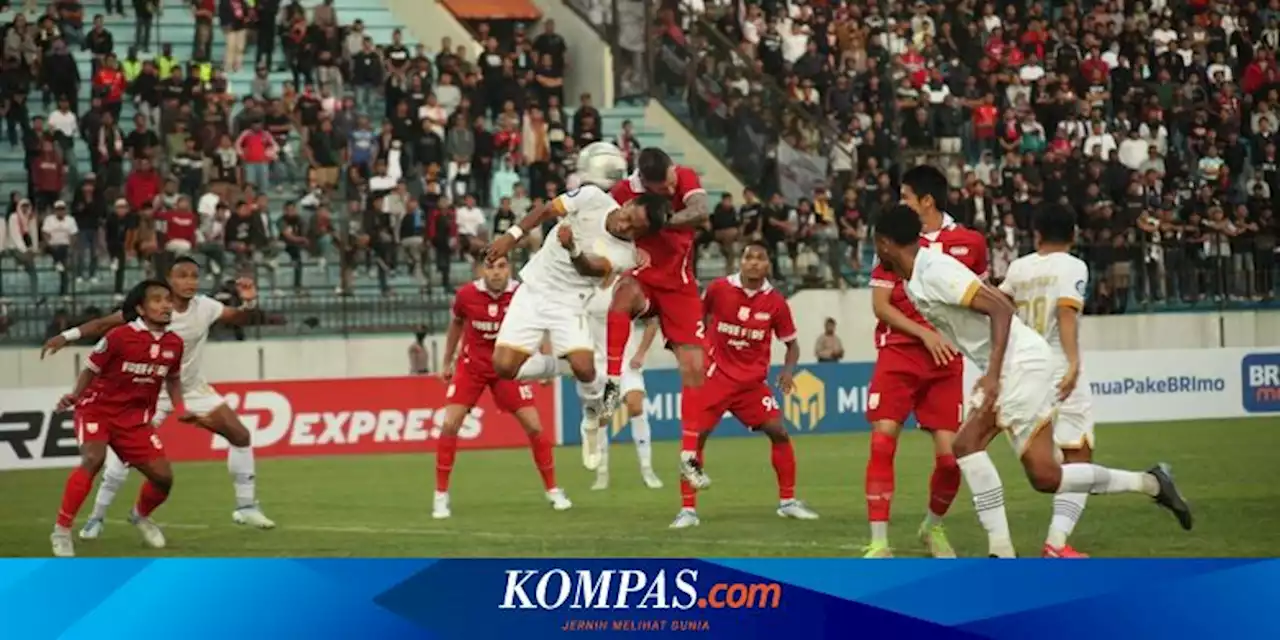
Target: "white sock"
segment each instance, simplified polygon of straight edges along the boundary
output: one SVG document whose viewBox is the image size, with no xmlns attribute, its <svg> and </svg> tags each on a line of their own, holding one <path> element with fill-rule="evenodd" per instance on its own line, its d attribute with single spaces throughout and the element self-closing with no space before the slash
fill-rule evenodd
<svg viewBox="0 0 1280 640">
<path fill-rule="evenodd" d="M 988 534 L 990 554 L 1000 557 L 1013 557 L 1014 555 L 1005 507 L 1002 482 L 997 470 L 986 452 L 980 451 L 960 458 L 957 461 L 966 483 L 970 488 L 975 508 L 981 524 Z"/>
<path fill-rule="evenodd" d="M 1060 548 L 1064 546 L 1082 515 L 1088 498 L 1088 493 L 1060 493 L 1055 496 L 1053 503 L 1053 513 L 1046 540 L 1046 544 L 1054 548 Z"/>
<path fill-rule="evenodd" d="M 228 452 L 227 464 L 229 473 L 232 477 L 237 509 L 256 505 L 256 483 L 254 453 L 251 445 L 247 447 L 231 447 Z"/>
<path fill-rule="evenodd" d="M 127 479 L 129 469 L 112 449 L 108 448 L 102 479 L 100 483 L 90 519 L 104 519 L 107 511 L 117 494 Z"/>
<path fill-rule="evenodd" d="M 871 539 L 873 543 L 886 544 L 888 543 L 888 522 L 880 521 L 870 521 Z"/>
<path fill-rule="evenodd" d="M 647 417 L 643 414 L 635 416 L 630 419 L 632 435 L 641 469 L 652 469 L 651 432 Z"/>
<path fill-rule="evenodd" d="M 601 457 L 599 466 L 597 470 L 597 476 L 608 476 L 610 440 L 610 429 L 606 426 L 600 428 L 599 441 L 598 447 Z"/>
<path fill-rule="evenodd" d="M 603 370 L 597 368 L 596 378 L 590 382 L 586 383 L 579 381 L 577 385 L 578 392 L 582 401 L 586 415 L 591 416 L 599 415 L 603 410 L 603 405 L 602 401 L 605 387 L 607 383 L 607 378 L 603 374 Z"/>
<path fill-rule="evenodd" d="M 554 378 L 558 375 L 557 364 L 557 359 L 547 354 L 536 353 L 531 355 L 518 370 L 516 380 L 542 380 Z"/>
<path fill-rule="evenodd" d="M 1109 494 L 1135 492 L 1154 497 L 1159 494 L 1159 485 L 1154 476 L 1148 473 L 1111 469 L 1090 463 L 1072 463 L 1062 465 L 1062 477 L 1056 493 L 1076 493 Z"/>
</svg>

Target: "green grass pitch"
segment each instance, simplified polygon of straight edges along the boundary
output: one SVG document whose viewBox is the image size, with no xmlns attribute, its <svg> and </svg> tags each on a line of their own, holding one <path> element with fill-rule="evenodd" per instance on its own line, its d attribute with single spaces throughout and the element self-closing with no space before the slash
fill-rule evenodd
<svg viewBox="0 0 1280 640">
<path fill-rule="evenodd" d="M 588 490 L 595 475 L 582 469 L 577 447 L 557 449 L 559 481 L 575 504 L 568 512 L 554 512 L 546 504 L 528 450 L 460 452 L 453 480 L 453 518 L 439 523 L 430 518 L 435 458 L 425 455 L 261 460 L 258 471 L 259 498 L 279 528 L 269 531 L 249 530 L 231 523 L 232 491 L 223 462 L 178 464 L 175 495 L 156 515 L 168 535 L 169 547 L 158 552 L 143 547 L 135 531 L 122 521 L 138 491 L 136 473 L 116 502 L 102 540 L 76 543 L 79 556 L 455 557 L 459 556 L 718 557 L 857 556 L 868 538 L 862 489 L 868 438 L 862 433 L 796 437 L 799 470 L 798 495 L 823 515 L 821 521 L 788 521 L 775 516 L 776 491 L 766 438 L 713 438 L 707 449 L 707 469 L 715 484 L 700 496 L 701 527 L 679 532 L 666 529 L 679 507 L 675 442 L 655 444 L 655 465 L 667 487 L 652 491 L 641 485 L 631 444 L 615 445 L 612 451 L 612 488 L 601 493 Z M 1110 466 L 1145 469 L 1158 460 L 1171 463 L 1181 488 L 1195 509 L 1196 530 L 1181 532 L 1172 516 L 1139 496 L 1093 496 L 1072 541 L 1080 550 L 1102 557 L 1275 556 L 1280 538 L 1280 463 L 1280 419 L 1259 419 L 1106 426 L 1099 429 L 1097 461 Z M 48 556 L 48 536 L 67 472 L 61 469 L 0 473 L 0 556 Z M 926 435 L 907 431 L 899 448 L 891 541 L 899 557 L 924 555 L 914 533 L 924 511 L 933 449 Z M 1052 497 L 1032 492 L 1005 442 L 997 439 L 991 449 L 1004 478 L 1010 522 L 1021 556 L 1038 556 L 1050 515 Z M 950 536 L 960 555 L 984 556 L 986 540 L 973 514 L 967 490 L 962 490 L 948 518 Z"/>
</svg>

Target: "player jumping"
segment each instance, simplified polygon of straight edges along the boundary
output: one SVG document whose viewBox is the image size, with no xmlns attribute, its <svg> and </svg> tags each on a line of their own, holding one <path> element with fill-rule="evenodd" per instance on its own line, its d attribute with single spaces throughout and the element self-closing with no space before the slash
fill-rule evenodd
<svg viewBox="0 0 1280 640">
<path fill-rule="evenodd" d="M 276 524 L 264 515 L 256 499 L 255 462 L 250 433 L 236 414 L 207 382 L 200 370 L 202 351 L 212 326 L 219 322 L 240 323 L 255 306 L 257 291 L 252 281 L 243 278 L 235 284 L 243 305 L 237 308 L 228 307 L 214 298 L 199 294 L 200 276 L 198 263 L 189 257 L 179 257 L 168 271 L 168 283 L 173 292 L 174 310 L 169 329 L 180 337 L 185 345 L 182 367 L 182 385 L 187 409 L 201 418 L 199 425 L 225 438 L 229 444 L 227 464 L 233 483 L 236 505 L 231 517 L 235 523 L 262 529 L 272 529 Z M 82 539 L 96 539 L 101 535 L 107 509 L 127 478 L 128 470 L 125 462 L 109 454 L 91 517 L 79 533 Z M 123 311 L 90 321 L 50 339 L 41 353 L 55 353 L 67 345 L 84 337 L 95 338 L 126 322 Z M 151 424 L 159 426 L 173 409 L 173 403 L 162 393 Z"/>
<path fill-rule="evenodd" d="M 181 366 L 184 346 L 181 338 L 167 330 L 174 309 L 171 291 L 166 283 L 149 279 L 135 286 L 125 300 L 125 308 L 133 310 L 138 318 L 107 333 L 90 354 L 72 392 L 59 400 L 59 411 L 75 406 L 74 422 L 82 460 L 68 478 L 51 538 L 53 556 L 72 558 L 75 554 L 70 527 L 89 493 L 95 477 L 103 467 L 109 449 L 147 477 L 129 519 L 138 529 L 146 545 L 163 549 L 166 538 L 150 516 L 167 498 L 173 483 L 173 472 L 150 420 L 154 413 L 162 384 L 173 402 L 182 406 Z M 198 420 L 190 414 L 182 416 L 183 421 Z"/>
<path fill-rule="evenodd" d="M 744 249 L 739 273 L 715 280 L 707 288 L 702 302 L 711 327 L 706 382 L 700 388 L 683 390 L 685 394 L 696 394 L 695 402 L 681 404 L 696 408 L 684 414 L 684 430 L 682 434 L 682 508 L 669 528 L 678 529 L 699 525 L 696 511 L 696 492 L 709 486 L 710 480 L 703 468 L 703 453 L 706 442 L 726 411 L 730 412 L 749 429 L 766 433 L 772 444 L 771 459 L 778 483 L 779 503 L 776 513 L 780 516 L 805 520 L 818 519 L 818 514 L 795 498 L 796 462 L 792 443 L 782 421 L 778 402 L 767 382 L 773 336 L 786 345 L 785 361 L 777 382 L 783 393 L 790 393 L 794 387 L 792 378 L 799 356 L 794 320 L 786 298 L 769 284 L 770 263 L 766 247 L 754 242 Z"/>
<path fill-rule="evenodd" d="M 1079 318 L 1088 284 L 1088 267 L 1082 260 L 1068 253 L 1074 240 L 1076 216 L 1068 206 L 1052 205 L 1043 208 L 1036 218 L 1034 226 L 1037 252 L 1021 257 L 1011 263 L 999 288 L 1013 299 L 1020 319 L 1045 338 L 1053 352 L 1054 364 L 1062 373 L 1057 385 L 1058 410 L 1053 432 L 1053 440 L 1067 463 L 1091 463 L 1094 435 L 1091 392 L 1082 372 L 1079 345 Z M 1082 515 L 1089 493 L 1055 494 L 1051 522 L 1042 555 L 1053 558 L 1083 558 L 1088 556 L 1074 549 L 1066 542 Z"/>
<path fill-rule="evenodd" d="M 453 299 L 453 318 L 446 337 L 443 376 L 447 383 L 445 415 L 436 455 L 436 486 L 432 515 L 436 519 L 450 518 L 449 482 L 458 446 L 458 434 L 465 419 L 487 387 L 499 409 L 513 414 L 528 436 L 535 464 L 542 478 L 547 499 L 556 511 L 567 510 L 573 506 L 556 482 L 553 438 L 543 431 L 535 404 L 533 389 L 526 383 L 499 379 L 493 368 L 494 341 L 519 283 L 512 279 L 509 262 L 503 258 L 481 266 L 481 278 L 460 288 Z M 460 341 L 463 347 L 454 367 Z"/>
<path fill-rule="evenodd" d="M 912 208 L 900 205 L 881 215 L 876 228 L 875 244 L 878 256 L 886 266 L 906 279 L 907 294 L 926 319 L 965 356 L 985 370 L 974 391 L 970 412 L 952 444 L 962 473 L 971 491 L 979 519 L 988 535 L 991 557 L 1015 557 L 1005 510 L 1002 481 L 985 449 L 1000 431 L 1006 431 L 1033 488 L 1044 493 L 1144 493 L 1175 514 L 1184 530 L 1193 527 L 1191 510 L 1179 493 L 1167 465 L 1161 462 L 1145 473 L 1105 468 L 1091 463 L 1059 463 L 1052 431 L 1045 429 L 1052 423 L 1056 396 L 1055 379 L 1059 374 L 1051 348 L 1040 335 L 1019 320 L 1008 297 L 984 283 L 958 260 L 942 252 L 920 251 L 921 220 Z"/>
<path fill-rule="evenodd" d="M 595 352 L 587 311 L 594 297 L 607 293 L 602 287 L 611 275 L 636 267 L 639 259 L 633 240 L 664 227 L 669 207 L 667 200 L 657 196 L 645 197 L 620 205 L 596 185 L 586 185 L 561 195 L 524 218 L 494 241 L 487 253 L 489 263 L 504 257 L 524 234 L 555 217 L 563 218 L 556 227 L 556 240 L 548 240 L 521 271 L 522 284 L 515 292 L 507 315 L 499 330 L 493 355 L 494 367 L 499 378 L 526 380 L 545 379 L 557 377 L 557 359 L 564 357 L 578 383 L 591 424 L 610 416 L 618 400 L 616 388 L 595 365 Z M 600 465 L 598 446 L 583 446 L 583 463 L 591 471 Z M 551 354 L 538 353 L 546 337 L 550 338 Z"/>
<path fill-rule="evenodd" d="M 621 204 L 643 195 L 668 197 L 675 211 L 661 232 L 637 239 L 637 246 L 649 256 L 649 264 L 635 270 L 634 275 L 622 277 L 614 292 L 608 316 L 607 343 L 608 378 L 619 381 L 623 372 L 625 351 L 634 317 L 656 316 L 668 348 L 675 353 L 682 381 L 681 416 L 684 421 L 697 412 L 691 390 L 703 385 L 705 368 L 702 342 L 706 333 L 693 262 L 693 245 L 698 228 L 709 219 L 711 209 L 708 196 L 693 168 L 675 165 L 666 153 L 656 148 L 645 148 L 639 155 L 636 173 L 612 186 L 611 194 Z M 683 464 L 693 464 L 693 451 L 682 451 Z"/>
<path fill-rule="evenodd" d="M 644 330 L 637 344 L 628 344 L 628 364 L 621 377 L 619 386 L 626 418 L 630 423 L 632 439 L 635 445 L 643 482 L 652 490 L 664 486 L 652 468 L 651 433 L 644 407 L 646 393 L 643 368 L 645 358 L 657 333 L 656 319 L 646 319 Z M 605 368 L 607 314 L 611 301 L 611 296 L 601 295 L 595 298 L 588 310 L 592 333 L 596 346 L 596 364 L 598 368 Z M 607 428 L 601 431 L 597 444 L 600 460 L 592 490 L 606 490 L 609 484 L 609 458 L 610 434 Z M 598 426 L 584 425 L 583 432 L 598 430 Z M 621 425 L 624 418 L 616 415 L 613 421 Z"/>
<path fill-rule="evenodd" d="M 895 483 L 894 462 L 899 434 L 909 414 L 914 413 L 920 428 L 930 433 L 934 441 L 935 463 L 929 484 L 929 503 L 925 518 L 917 532 L 933 557 L 952 558 L 956 557 L 941 522 L 958 492 L 961 476 L 951 444 L 960 425 L 963 401 L 963 358 L 921 316 L 906 295 L 901 278 L 879 263 L 871 274 L 873 308 L 878 321 L 875 332 L 877 358 L 869 388 L 867 415 L 872 431 L 864 486 L 872 539 L 864 552 L 867 558 L 893 557 L 888 540 L 888 526 Z M 932 166 L 922 165 L 909 170 L 903 175 L 902 200 L 919 215 L 923 227 L 919 242 L 924 248 L 949 254 L 984 278 L 988 267 L 987 246 L 982 234 L 960 226 L 939 208 L 946 200 L 949 187 L 945 176 Z"/>
</svg>

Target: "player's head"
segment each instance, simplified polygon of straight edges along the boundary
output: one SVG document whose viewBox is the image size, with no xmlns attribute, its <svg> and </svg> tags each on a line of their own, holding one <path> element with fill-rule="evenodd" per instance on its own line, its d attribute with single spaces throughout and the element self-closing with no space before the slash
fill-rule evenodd
<svg viewBox="0 0 1280 640">
<path fill-rule="evenodd" d="M 641 236 L 659 231 L 665 227 L 667 220 L 671 213 L 671 206 L 669 198 L 655 193 L 646 192 L 633 199 L 621 207 L 615 226 L 614 233 L 626 239 L 634 239 Z"/>
<path fill-rule="evenodd" d="M 126 318 L 141 318 L 149 325 L 155 327 L 162 327 L 170 324 L 173 308 L 172 290 L 168 283 L 154 279 L 148 279 L 141 282 L 134 286 L 126 297 L 123 306 Z"/>
<path fill-rule="evenodd" d="M 1056 203 L 1042 206 L 1034 220 L 1035 240 L 1036 244 L 1069 245 L 1074 242 L 1076 225 L 1076 216 L 1074 210 L 1068 205 Z"/>
<path fill-rule="evenodd" d="M 921 220 L 913 208 L 904 204 L 899 204 L 882 213 L 875 227 L 875 246 L 878 257 L 885 266 L 902 275 L 903 273 L 899 268 L 905 255 L 913 256 L 919 247 L 919 238 L 922 228 Z"/>
<path fill-rule="evenodd" d="M 501 257 L 491 262 L 487 261 L 481 261 L 480 274 L 488 291 L 497 292 L 505 290 L 509 283 L 511 278 L 511 268 L 510 263 L 506 257 Z"/>
<path fill-rule="evenodd" d="M 762 242 L 747 242 L 744 248 L 740 263 L 740 272 L 743 280 L 758 283 L 769 276 L 771 272 L 771 262 L 767 248 Z"/>
<path fill-rule="evenodd" d="M 919 165 L 905 172 L 902 179 L 901 201 L 921 216 L 928 215 L 941 211 L 947 201 L 949 186 L 945 175 L 938 169 L 931 165 Z"/>
<path fill-rule="evenodd" d="M 167 280 L 171 288 L 174 297 L 181 300 L 190 300 L 198 293 L 200 282 L 200 271 L 198 263 L 192 258 L 188 256 L 183 256 L 176 259 L 170 267 L 167 276 Z"/>
<path fill-rule="evenodd" d="M 674 193 L 676 182 L 676 170 L 673 162 L 666 152 L 656 147 L 642 149 L 637 160 L 637 169 L 646 192 L 670 196 Z"/>
</svg>

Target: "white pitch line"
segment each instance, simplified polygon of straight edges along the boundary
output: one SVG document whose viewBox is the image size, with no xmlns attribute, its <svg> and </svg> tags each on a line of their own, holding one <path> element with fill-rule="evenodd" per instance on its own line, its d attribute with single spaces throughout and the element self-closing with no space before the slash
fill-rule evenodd
<svg viewBox="0 0 1280 640">
<path fill-rule="evenodd" d="M 862 549 L 862 545 L 788 541 L 764 542 L 749 540 L 736 540 L 684 537 L 674 532 L 670 537 L 642 536 L 621 536 L 578 534 L 553 534 L 552 538 L 560 540 L 595 541 L 626 543 L 681 543 L 706 545 L 747 547 L 751 548 L 826 549 L 845 551 L 858 551 Z M 546 541 L 549 536 L 508 532 L 367 527 L 361 526 L 297 525 L 283 525 L 276 528 L 280 530 L 318 533 L 364 535 L 383 535 L 441 537 L 453 537 L 464 536 L 496 540 L 519 541 Z M 161 528 L 187 530 L 214 530 L 214 526 L 208 524 L 160 522 Z M 107 524 L 128 525 L 128 521 L 108 520 Z"/>
</svg>

